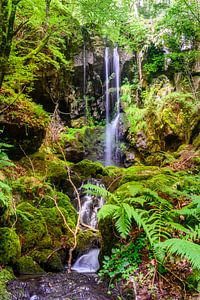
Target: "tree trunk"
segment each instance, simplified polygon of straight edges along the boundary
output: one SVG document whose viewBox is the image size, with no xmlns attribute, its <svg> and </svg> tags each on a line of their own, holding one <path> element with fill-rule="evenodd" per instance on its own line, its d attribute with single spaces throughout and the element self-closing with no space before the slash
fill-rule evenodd
<svg viewBox="0 0 200 300">
<path fill-rule="evenodd" d="M 14 25 L 16 13 L 17 5 L 21 0 L 15 0 L 11 1 L 7 0 L 0 0 L 0 87 L 1 89 L 2 85 L 8 66 L 8 62 L 11 50 L 12 45 L 12 41 L 14 33 Z"/>
</svg>

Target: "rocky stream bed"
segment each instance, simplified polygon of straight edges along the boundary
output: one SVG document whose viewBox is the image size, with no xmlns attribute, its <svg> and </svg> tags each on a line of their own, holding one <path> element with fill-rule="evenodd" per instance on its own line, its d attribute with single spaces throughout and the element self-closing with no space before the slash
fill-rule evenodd
<svg viewBox="0 0 200 300">
<path fill-rule="evenodd" d="M 113 292 L 112 295 L 108 295 L 107 290 L 106 284 L 98 282 L 98 278 L 96 274 L 81 274 L 73 272 L 72 273 L 62 272 L 64 273 L 51 274 L 46 274 L 41 276 L 31 277 L 27 275 L 12 281 L 8 284 L 7 288 L 11 295 L 11 300 L 80 300 L 112 300 L 117 299 L 117 295 Z"/>
</svg>

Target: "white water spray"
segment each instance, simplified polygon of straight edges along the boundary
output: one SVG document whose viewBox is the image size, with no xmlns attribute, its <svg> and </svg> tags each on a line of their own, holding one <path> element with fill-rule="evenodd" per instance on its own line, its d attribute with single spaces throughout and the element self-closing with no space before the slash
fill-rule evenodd
<svg viewBox="0 0 200 300">
<path fill-rule="evenodd" d="M 94 249 L 96 248 L 92 249 L 87 253 L 79 257 L 76 261 L 72 267 L 72 270 L 76 271 L 80 273 L 93 273 L 97 272 L 100 267 L 98 259 L 100 249 Z"/>
<path fill-rule="evenodd" d="M 113 53 L 113 69 L 109 70 L 110 63 L 109 56 L 109 49 L 110 48 L 106 47 L 105 52 L 105 83 L 106 91 L 105 89 L 106 107 L 106 126 L 105 149 L 105 165 L 110 166 L 114 165 L 118 161 L 117 156 L 117 150 L 119 146 L 119 131 L 120 109 L 120 63 L 118 51 L 117 47 L 114 48 Z M 109 86 L 109 76 L 114 72 L 114 87 L 116 91 L 114 99 L 114 104 L 115 115 L 111 109 L 110 99 Z M 113 115 L 114 114 L 114 118 Z"/>
</svg>

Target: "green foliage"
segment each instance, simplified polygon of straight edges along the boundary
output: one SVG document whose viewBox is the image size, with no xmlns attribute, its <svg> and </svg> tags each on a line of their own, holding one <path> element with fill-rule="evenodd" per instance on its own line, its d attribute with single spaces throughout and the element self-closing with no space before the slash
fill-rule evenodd
<svg viewBox="0 0 200 300">
<path fill-rule="evenodd" d="M 103 265 L 102 268 L 99 273 L 100 278 L 104 279 L 105 278 L 109 279 L 109 285 L 111 288 L 114 282 L 116 283 L 123 279 L 127 281 L 129 281 L 131 275 L 137 270 L 138 266 L 141 261 L 142 256 L 140 251 L 144 248 L 145 244 L 144 238 L 140 237 L 141 238 L 137 238 L 134 242 L 131 242 L 125 245 L 118 245 L 118 247 L 112 249 L 112 253 L 110 257 L 109 256 L 105 256 L 103 261 Z"/>
<path fill-rule="evenodd" d="M 14 279 L 15 277 L 11 270 L 6 268 L 7 269 L 1 269 L 0 272 L 0 296 L 1 300 L 11 300 L 11 296 L 8 292 L 6 288 L 6 285 L 9 281 Z"/>
<path fill-rule="evenodd" d="M 51 241 L 47 228 L 45 220 L 40 210 L 34 207 L 30 204 L 26 202 L 22 202 L 16 207 L 24 214 L 19 214 L 16 224 L 16 230 L 18 234 L 20 237 L 24 242 L 22 245 L 22 252 L 25 253 L 30 250 L 34 248 L 49 248 L 51 245 Z"/>
<path fill-rule="evenodd" d="M 122 238 L 127 239 L 129 234 L 136 224 L 138 228 L 144 231 L 148 240 L 149 246 L 152 247 L 155 257 L 161 262 L 166 255 L 164 250 L 168 248 L 171 255 L 177 254 L 189 260 L 195 268 L 199 268 L 199 246 L 194 242 L 198 242 L 200 233 L 199 228 L 200 209 L 199 208 L 200 199 L 198 195 L 193 195 L 185 189 L 184 181 L 187 181 L 187 174 L 166 173 L 163 169 L 163 173 L 157 174 L 147 180 L 139 182 L 128 182 L 118 188 L 113 194 L 98 187 L 93 187 L 89 186 L 87 192 L 105 197 L 109 201 L 98 211 L 98 220 L 101 221 L 107 218 L 112 219 L 118 232 Z M 177 198 L 181 201 L 188 201 L 182 208 L 174 207 L 173 203 Z M 180 233 L 179 238 L 173 239 L 174 232 Z M 189 248 L 193 246 L 194 252 L 189 253 Z M 184 215 L 184 225 L 181 221 Z M 190 190 L 193 190 L 192 185 Z"/>
<path fill-rule="evenodd" d="M 183 258 L 183 257 L 189 260 L 194 268 L 199 269 L 200 269 L 200 245 L 196 244 L 192 242 L 175 238 L 171 239 L 169 239 L 164 242 L 161 243 L 157 246 L 163 249 L 167 249 L 167 251 L 171 254 L 179 255 L 179 256 Z"/>
<path fill-rule="evenodd" d="M 0 172 L 0 223 L 5 223 L 9 217 L 10 214 L 12 214 L 12 205 L 11 207 L 12 200 L 12 196 L 11 192 L 12 190 L 10 184 L 6 179 L 2 172 Z M 2 143 L 0 143 L 0 169 L 3 170 L 8 167 L 11 167 L 15 165 L 9 160 L 9 159 L 5 151 L 6 151 L 6 149 L 11 147 L 10 145 Z"/>
<path fill-rule="evenodd" d="M 33 260 L 33 258 L 27 255 L 28 256 L 23 256 L 18 259 L 15 266 L 16 270 L 18 274 L 35 274 L 43 274 L 44 272 L 42 268 Z"/>
<path fill-rule="evenodd" d="M 5 265 L 13 265 L 20 256 L 21 254 L 21 247 L 19 237 L 14 230 L 7 227 L 3 227 L 5 228 L 0 228 L 0 241 L 1 239 L 0 248 L 0 264 Z"/>
</svg>

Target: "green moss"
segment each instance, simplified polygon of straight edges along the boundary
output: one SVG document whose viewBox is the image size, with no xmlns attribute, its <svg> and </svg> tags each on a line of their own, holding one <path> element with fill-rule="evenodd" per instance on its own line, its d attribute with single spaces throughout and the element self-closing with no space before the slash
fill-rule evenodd
<svg viewBox="0 0 200 300">
<path fill-rule="evenodd" d="M 3 300 L 11 300 L 11 295 L 6 289 L 6 285 L 9 281 L 14 279 L 15 277 L 12 271 L 11 271 L 7 269 L 1 269 L 0 272 L 0 299 Z"/>
<path fill-rule="evenodd" d="M 27 201 L 31 202 L 33 205 L 38 206 L 40 201 L 40 199 L 44 198 L 45 195 L 48 194 L 52 193 L 52 187 L 46 182 L 44 180 L 41 176 L 23 176 L 19 178 L 19 179 L 12 183 L 13 191 L 13 192 L 18 193 L 20 194 L 20 198 L 24 199 Z"/>
<path fill-rule="evenodd" d="M 73 171 L 78 173 L 83 179 L 94 178 L 100 178 L 103 176 L 104 176 L 108 175 L 108 171 L 99 163 L 97 162 L 93 162 L 89 160 L 82 160 L 82 161 L 74 165 L 72 168 Z"/>
<path fill-rule="evenodd" d="M 144 184 L 142 182 L 132 181 L 130 182 L 128 182 L 120 186 L 115 192 L 116 196 L 120 199 L 121 198 L 123 200 L 127 198 L 130 198 L 139 195 L 140 191 L 140 190 L 144 188 Z"/>
<path fill-rule="evenodd" d="M 18 236 L 14 230 L 9 228 L 3 227 L 5 228 L 0 228 L 0 264 L 5 265 L 11 265 L 20 257 L 21 251 L 20 241 Z"/>
<path fill-rule="evenodd" d="M 49 121 L 49 117 L 47 113 L 43 110 L 42 106 L 35 103 L 28 99 L 28 100 L 24 98 L 23 99 L 19 99 L 14 103 L 13 103 L 11 107 L 5 111 L 4 117 L 5 117 L 7 121 L 12 122 L 16 122 L 19 126 L 23 126 L 27 125 L 29 127 L 33 127 L 42 128 L 46 127 Z"/>
<path fill-rule="evenodd" d="M 89 249 L 93 246 L 97 246 L 97 244 L 100 244 L 102 240 L 100 232 L 95 232 L 88 230 L 86 231 L 80 231 L 77 236 L 77 245 L 76 250 L 79 251 L 85 251 Z"/>
<path fill-rule="evenodd" d="M 63 144 L 67 141 L 78 140 L 76 139 L 81 140 L 84 138 L 85 132 L 88 127 L 89 126 L 84 126 L 81 128 L 66 128 L 66 133 L 62 133 L 60 137 L 61 139 L 61 144 Z"/>
<path fill-rule="evenodd" d="M 159 173 L 160 173 L 160 169 L 158 167 L 154 166 L 134 166 L 129 168 L 128 168 L 124 170 L 124 172 L 122 180 L 120 181 L 120 185 L 130 181 L 138 181 L 148 179 Z"/>
<path fill-rule="evenodd" d="M 62 256 L 64 251 L 60 252 L 61 251 L 52 253 L 52 250 L 48 249 L 46 249 L 39 251 L 35 250 L 29 254 L 31 255 L 31 256 L 44 270 L 54 272 L 59 272 L 63 270 Z"/>
<path fill-rule="evenodd" d="M 22 257 L 18 259 L 15 265 L 15 268 L 18 274 L 40 274 L 44 273 L 44 270 L 40 267 L 38 263 L 34 261 L 32 257 L 28 256 L 22 256 Z"/>
<path fill-rule="evenodd" d="M 72 205 L 68 196 L 61 192 L 58 192 L 54 190 L 49 196 L 47 195 L 41 200 L 40 205 L 42 207 L 48 208 L 52 208 L 55 207 L 55 203 L 53 199 L 52 199 L 53 197 L 56 201 L 59 207 L 63 208 L 67 211 L 69 215 L 74 216 L 72 215 L 76 215 L 76 211 L 74 207 Z"/>
<path fill-rule="evenodd" d="M 69 231 L 64 224 L 63 218 L 62 217 L 56 207 L 52 207 L 54 208 L 42 208 L 41 211 L 42 215 L 46 222 L 48 231 L 53 243 L 54 248 L 55 247 L 60 247 L 62 240 L 63 236 L 65 236 L 67 240 L 67 244 L 70 245 L 71 243 L 72 234 Z M 75 226 L 76 218 L 77 214 L 73 211 L 68 212 L 65 208 L 60 208 L 70 228 L 74 228 Z"/>
<path fill-rule="evenodd" d="M 43 248 L 49 248 L 51 245 L 51 240 L 47 230 L 47 227 L 44 219 L 40 210 L 32 206 L 31 204 L 23 202 L 17 206 L 18 211 L 20 212 L 16 225 L 17 233 L 19 234 L 22 246 L 22 252 L 25 253 L 30 250 L 34 248 L 42 249 Z"/>
</svg>

